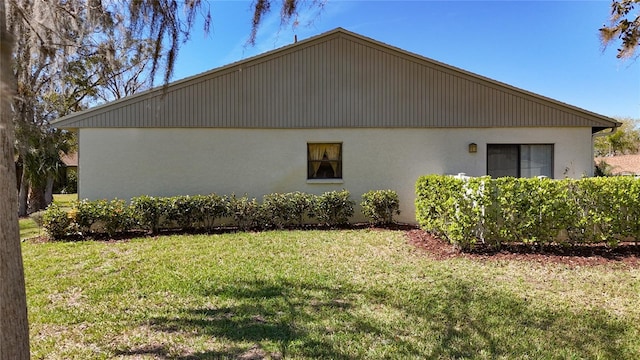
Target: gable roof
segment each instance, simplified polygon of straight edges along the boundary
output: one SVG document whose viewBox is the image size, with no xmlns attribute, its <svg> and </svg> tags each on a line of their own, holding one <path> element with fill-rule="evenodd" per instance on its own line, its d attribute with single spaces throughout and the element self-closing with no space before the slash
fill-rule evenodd
<svg viewBox="0 0 640 360">
<path fill-rule="evenodd" d="M 109 103 L 63 117 L 52 123 L 58 128 L 160 127 L 273 128 L 416 127 L 532 127 L 545 126 L 568 127 L 592 127 L 593 132 L 620 125 L 615 120 L 463 70 L 391 46 L 337 27 L 329 32 L 253 57 Z"/>
</svg>

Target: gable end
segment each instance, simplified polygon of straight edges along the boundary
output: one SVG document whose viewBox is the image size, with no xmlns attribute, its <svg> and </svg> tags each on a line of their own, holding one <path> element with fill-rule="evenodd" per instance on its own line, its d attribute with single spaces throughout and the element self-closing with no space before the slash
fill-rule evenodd
<svg viewBox="0 0 640 360">
<path fill-rule="evenodd" d="M 618 126 L 614 120 L 423 57 L 341 29 L 337 29 L 322 35 L 183 80 L 62 118 L 53 124 L 62 128 L 107 127 L 305 128 L 390 128 L 511 127 L 581 127 L 606 128 Z"/>
</svg>

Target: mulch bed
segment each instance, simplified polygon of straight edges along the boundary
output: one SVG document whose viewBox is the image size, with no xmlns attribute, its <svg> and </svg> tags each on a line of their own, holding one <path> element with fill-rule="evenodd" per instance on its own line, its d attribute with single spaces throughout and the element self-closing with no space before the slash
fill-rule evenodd
<svg viewBox="0 0 640 360">
<path fill-rule="evenodd" d="M 406 232 L 408 242 L 431 258 L 438 260 L 443 260 L 455 258 L 464 258 L 488 261 L 515 260 L 542 263 L 554 263 L 572 266 L 588 266 L 620 264 L 636 268 L 640 267 L 640 247 L 632 243 L 623 243 L 614 248 L 601 244 L 573 246 L 550 245 L 542 247 L 535 247 L 524 244 L 511 244 L 502 246 L 499 250 L 480 244 L 477 245 L 473 251 L 463 252 L 447 242 L 419 229 L 413 229 Z"/>
</svg>

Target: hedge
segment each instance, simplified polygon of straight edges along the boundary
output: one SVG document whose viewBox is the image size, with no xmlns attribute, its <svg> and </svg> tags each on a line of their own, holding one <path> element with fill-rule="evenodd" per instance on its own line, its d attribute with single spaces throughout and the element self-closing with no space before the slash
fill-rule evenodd
<svg viewBox="0 0 640 360">
<path fill-rule="evenodd" d="M 625 177 L 552 180 L 547 178 L 504 178 L 492 179 L 488 177 L 461 179 L 450 176 L 430 175 L 419 178 L 416 185 L 416 218 L 422 228 L 445 238 L 452 243 L 464 249 L 469 249 L 479 242 L 497 247 L 514 242 L 541 245 L 552 243 L 573 244 L 599 243 L 604 242 L 613 247 L 621 241 L 637 241 L 640 237 L 640 179 Z"/>
<path fill-rule="evenodd" d="M 122 200 L 115 199 L 111 201 L 101 200 L 89 202 L 85 200 L 77 202 L 72 210 L 68 214 L 70 221 L 69 227 L 84 235 L 88 235 L 100 233 L 105 233 L 112 237 L 116 233 L 129 230 L 133 224 L 130 207 Z"/>
<path fill-rule="evenodd" d="M 381 224 L 389 224 L 393 223 L 393 214 L 400 215 L 399 204 L 399 198 L 396 192 L 391 190 L 373 190 L 375 191 L 370 191 L 362 195 L 362 203 L 361 201 L 362 212 L 365 217 L 369 218 L 372 223 Z"/>
<path fill-rule="evenodd" d="M 227 196 L 221 196 L 214 194 L 190 196 L 163 197 L 141 196 L 132 198 L 129 204 L 122 200 L 77 201 L 68 213 L 53 204 L 46 210 L 43 216 L 45 230 L 52 239 L 61 239 L 68 236 L 85 237 L 99 235 L 112 236 L 132 230 L 149 232 L 153 234 L 166 230 L 201 231 L 211 232 L 216 224 L 236 227 L 241 230 L 281 229 L 301 226 L 313 222 L 332 227 L 347 224 L 353 215 L 355 202 L 350 199 L 350 193 L 345 190 L 315 195 L 298 192 L 269 194 L 264 196 L 261 203 L 257 200 L 246 195 L 239 197 L 234 194 Z M 369 199 L 367 204 L 374 209 L 364 215 L 375 219 L 382 218 L 387 219 L 389 209 L 397 211 L 397 193 L 386 189 L 379 196 Z"/>
</svg>

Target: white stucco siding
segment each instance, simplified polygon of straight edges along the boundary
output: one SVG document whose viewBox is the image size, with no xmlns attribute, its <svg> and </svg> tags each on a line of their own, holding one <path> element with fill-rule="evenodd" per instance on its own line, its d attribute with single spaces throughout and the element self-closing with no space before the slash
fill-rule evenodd
<svg viewBox="0 0 640 360">
<path fill-rule="evenodd" d="M 486 144 L 495 143 L 534 144 L 554 144 L 554 173 L 557 178 L 592 175 L 590 128 L 490 128 L 436 129 L 260 129 L 111 128 L 84 128 L 79 130 L 79 197 L 88 199 L 115 198 L 125 199 L 144 194 L 159 196 L 217 193 L 222 195 L 246 193 L 259 199 L 265 194 L 276 192 L 302 191 L 319 194 L 326 191 L 345 189 L 350 191 L 354 200 L 359 203 L 361 194 L 371 189 L 394 189 L 400 196 L 402 213 L 399 221 L 415 223 L 414 190 L 416 179 L 425 174 L 453 174 L 464 172 L 471 176 L 486 175 Z M 343 142 L 343 182 L 327 184 L 308 183 L 307 178 L 307 162 L 306 145 L 310 142 Z M 478 153 L 469 153 L 467 145 L 472 142 L 478 144 Z"/>
</svg>

